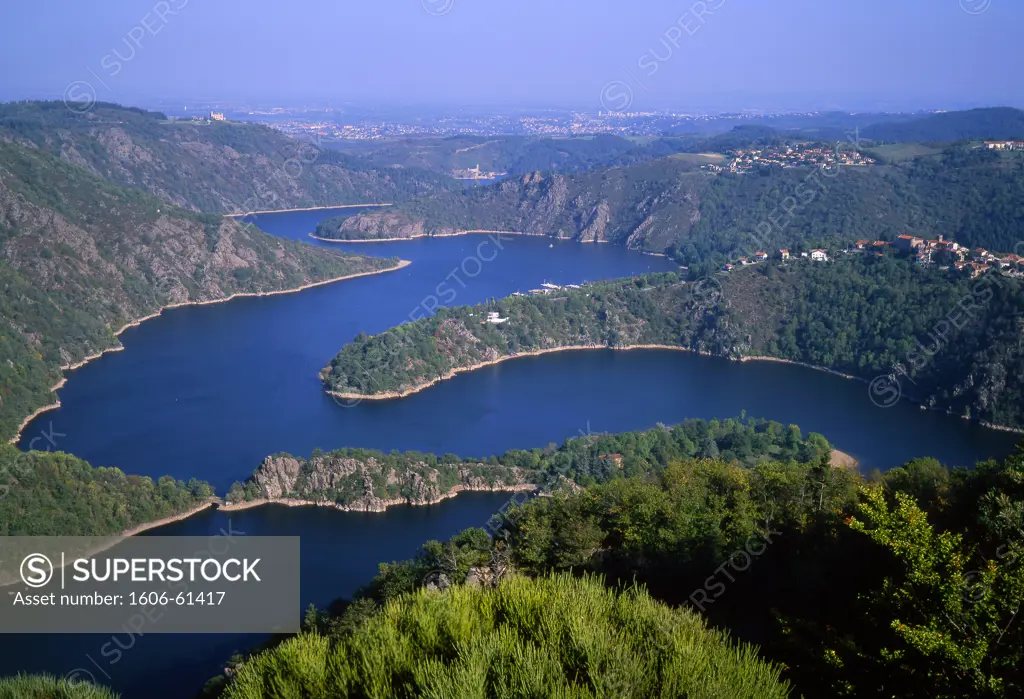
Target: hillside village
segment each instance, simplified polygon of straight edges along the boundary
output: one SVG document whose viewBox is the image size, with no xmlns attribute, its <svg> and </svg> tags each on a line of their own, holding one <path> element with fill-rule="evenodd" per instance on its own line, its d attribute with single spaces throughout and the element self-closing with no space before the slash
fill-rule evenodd
<svg viewBox="0 0 1024 699">
<path fill-rule="evenodd" d="M 938 265 L 940 269 L 950 269 L 974 278 L 994 270 L 1013 277 L 1024 278 L 1024 257 L 1013 253 L 996 253 L 980 248 L 970 249 L 953 241 L 945 240 L 941 234 L 934 240 L 902 233 L 894 241 L 870 240 L 858 240 L 850 247 L 839 252 L 843 254 L 874 254 L 882 257 L 887 251 L 911 258 L 919 265 Z M 720 270 L 728 272 L 738 267 L 748 266 L 773 259 L 780 261 L 799 259 L 815 262 L 826 262 L 830 260 L 829 251 L 819 248 L 792 255 L 788 249 L 779 249 L 772 256 L 763 251 L 756 252 L 750 257 L 740 257 L 733 262 L 724 264 Z"/>
<path fill-rule="evenodd" d="M 745 173 L 757 168 L 772 166 L 788 168 L 813 166 L 824 167 L 835 164 L 851 166 L 863 166 L 875 164 L 875 160 L 854 149 L 838 148 L 807 142 L 799 142 L 791 144 L 758 148 L 730 150 L 726 152 L 730 159 L 729 164 L 706 164 L 701 168 L 713 172 Z"/>
</svg>

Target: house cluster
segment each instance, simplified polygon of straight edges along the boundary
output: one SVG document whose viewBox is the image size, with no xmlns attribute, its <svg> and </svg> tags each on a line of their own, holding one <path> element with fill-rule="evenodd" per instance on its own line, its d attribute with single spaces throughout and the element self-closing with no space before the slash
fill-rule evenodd
<svg viewBox="0 0 1024 699">
<path fill-rule="evenodd" d="M 529 290 L 529 293 L 535 295 L 542 295 L 551 293 L 551 292 L 563 289 L 578 289 L 582 286 L 574 284 L 560 285 L 546 282 L 541 284 L 541 288 Z"/>
<path fill-rule="evenodd" d="M 730 271 L 735 268 L 763 262 L 768 260 L 770 256 L 767 252 L 758 251 L 751 257 L 741 257 L 737 259 L 735 263 L 728 263 L 722 266 L 722 270 L 726 271 Z M 813 261 L 828 261 L 829 257 L 827 251 L 823 249 L 815 249 L 808 252 L 801 252 L 799 257 L 803 259 L 809 259 Z M 793 257 L 788 249 L 779 249 L 775 255 L 776 259 L 784 261 L 792 259 Z"/>
<path fill-rule="evenodd" d="M 1008 254 L 1000 257 L 982 248 L 977 248 L 969 252 L 969 261 L 956 261 L 953 266 L 957 271 L 970 273 L 972 278 L 993 269 L 999 270 L 1010 276 L 1024 278 L 1024 258 L 1015 254 Z"/>
<path fill-rule="evenodd" d="M 789 145 L 727 151 L 731 159 L 727 165 L 718 165 L 710 164 L 701 167 L 713 171 L 746 172 L 758 167 L 770 166 L 791 167 L 822 167 L 835 164 L 858 166 L 874 164 L 876 160 L 862 155 L 859 151 L 805 143 L 797 143 Z"/>
<path fill-rule="evenodd" d="M 1009 150 L 1024 151 L 1024 141 L 986 141 L 985 146 L 991 150 Z"/>
<path fill-rule="evenodd" d="M 902 253 L 912 256 L 918 264 L 925 265 L 940 264 L 951 264 L 956 271 L 968 273 L 974 278 L 993 269 L 999 269 L 1013 276 L 1023 276 L 1024 258 L 1014 254 L 1000 256 L 981 248 L 971 250 L 953 241 L 944 240 L 941 234 L 934 240 L 905 234 L 901 234 L 893 242 L 860 240 L 854 244 L 853 249 L 857 251 L 873 251 L 880 255 L 885 248 L 890 247 Z"/>
</svg>

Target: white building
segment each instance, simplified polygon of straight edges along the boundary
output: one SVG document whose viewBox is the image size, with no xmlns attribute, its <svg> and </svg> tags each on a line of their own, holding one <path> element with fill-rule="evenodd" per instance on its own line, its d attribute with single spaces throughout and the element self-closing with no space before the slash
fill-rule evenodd
<svg viewBox="0 0 1024 699">
<path fill-rule="evenodd" d="M 815 249 L 810 252 L 810 259 L 813 261 L 828 261 L 828 256 L 826 251 L 822 249 Z"/>
<path fill-rule="evenodd" d="M 501 318 L 498 312 L 489 312 L 487 316 L 486 322 L 492 324 L 502 324 L 507 322 L 508 318 Z"/>
</svg>

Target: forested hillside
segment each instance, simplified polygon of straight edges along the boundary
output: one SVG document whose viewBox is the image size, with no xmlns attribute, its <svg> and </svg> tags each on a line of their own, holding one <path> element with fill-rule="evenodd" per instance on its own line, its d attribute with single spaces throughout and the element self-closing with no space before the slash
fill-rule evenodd
<svg viewBox="0 0 1024 699">
<path fill-rule="evenodd" d="M 973 280 L 951 272 L 917 266 L 903 260 L 857 254 L 836 263 L 786 265 L 745 270 L 725 277 L 720 315 L 714 335 L 735 354 L 773 356 L 830 368 L 869 380 L 888 374 L 892 379 L 874 383 L 875 391 L 897 391 L 937 409 L 999 425 L 1024 428 L 1024 282 L 992 272 Z"/>
<path fill-rule="evenodd" d="M 903 395 L 955 414 L 1000 425 L 1024 428 L 1024 316 L 1024 283 L 994 272 L 972 281 L 954 272 L 916 266 L 903 260 L 857 253 L 834 263 L 791 262 L 783 265 L 765 264 L 723 275 L 720 291 L 714 282 L 685 283 L 672 274 L 601 283 L 545 295 L 514 297 L 479 306 L 440 309 L 435 316 L 395 328 L 373 337 L 359 337 L 343 348 L 322 374 L 329 391 L 350 398 L 364 396 L 395 397 L 419 390 L 473 366 L 519 355 L 565 347 L 591 348 L 666 345 L 735 358 L 768 355 L 840 371 L 868 380 L 893 373 Z M 508 321 L 498 324 L 484 322 L 489 311 Z"/>
<path fill-rule="evenodd" d="M 607 241 L 649 251 L 669 251 L 685 264 L 713 267 L 738 256 L 785 248 L 795 251 L 818 247 L 845 246 L 859 239 L 892 239 L 905 232 L 932 238 L 939 234 L 968 246 L 1012 252 L 1024 220 L 1024 154 L 1002 153 L 956 145 L 939 156 L 919 157 L 897 164 L 862 167 L 839 166 L 822 170 L 771 167 L 748 173 L 711 173 L 698 166 L 724 162 L 720 156 L 681 154 L 633 165 L 571 175 L 535 173 L 484 187 L 414 200 L 392 209 L 322 222 L 317 233 L 323 238 L 366 239 L 449 234 L 464 230 L 503 230 L 589 241 Z"/>
<path fill-rule="evenodd" d="M 0 304 L 0 436 L 12 438 L 22 418 L 54 399 L 50 388 L 61 379 L 61 368 L 118 345 L 113 333 L 125 325 L 175 303 L 223 299 L 235 293 L 257 293 L 284 290 L 350 274 L 391 268 L 397 261 L 344 255 L 271 236 L 218 215 L 189 213 L 143 193 L 113 185 L 36 148 L 0 140 L 0 282 L 4 291 Z"/>
<path fill-rule="evenodd" d="M 663 249 L 674 239 L 665 232 L 669 226 L 689 226 L 695 216 L 702 194 L 713 179 L 688 159 L 672 159 L 647 162 L 633 167 L 607 169 L 572 176 L 535 173 L 494 184 L 431 198 L 419 199 L 380 215 L 362 214 L 349 218 L 324 221 L 318 228 L 318 236 L 339 239 L 366 239 L 448 234 L 469 229 L 503 230 L 575 239 L 583 242 L 610 241 L 650 249 Z"/>
<path fill-rule="evenodd" d="M 511 450 L 503 454 L 478 459 L 410 452 L 385 453 L 361 449 L 343 449 L 325 453 L 317 451 L 308 459 L 282 454 L 267 457 L 246 484 L 234 483 L 226 499 L 230 505 L 255 501 L 310 502 L 360 510 L 381 510 L 396 504 L 426 505 L 463 490 L 555 490 L 567 484 L 587 486 L 621 476 L 642 476 L 670 458 L 719 457 L 751 466 L 769 457 L 815 463 L 832 451 L 825 437 L 811 432 L 805 440 L 798 427 L 742 417 L 738 420 L 710 421 L 691 419 L 673 427 L 610 435 L 596 434 L 570 439 L 559 446 L 552 443 L 543 449 Z"/>
<path fill-rule="evenodd" d="M 873 124 L 863 129 L 860 135 L 871 140 L 889 142 L 948 142 L 969 139 L 1010 140 L 1024 140 L 1024 111 L 1007 107 L 994 107 L 942 113 L 907 121 Z"/>
<path fill-rule="evenodd" d="M 214 494 L 209 484 L 192 479 L 187 483 L 166 476 L 155 482 L 147 477 L 127 476 L 117 468 L 94 468 L 84 461 L 68 454 L 42 451 L 21 452 L 12 445 L 2 444 L 0 448 L 0 536 L 116 536 L 136 527 L 187 512 L 207 502 Z"/>
<path fill-rule="evenodd" d="M 169 122 L 163 114 L 99 102 L 85 113 L 76 112 L 60 102 L 23 102 L 0 104 L 0 137 L 33 144 L 70 164 L 74 164 L 119 185 L 137 189 L 194 211 L 228 213 L 334 205 L 392 202 L 460 187 L 451 178 L 425 170 L 406 168 L 376 168 L 367 161 L 289 138 L 267 126 L 224 122 L 194 124 L 189 121 Z"/>
<path fill-rule="evenodd" d="M 386 688 L 388 696 L 465 696 L 471 676 L 487 688 L 495 682 L 537 682 L 543 697 L 561 686 L 565 696 L 676 697 L 686 681 L 664 670 L 682 659 L 699 683 L 686 696 L 732 696 L 756 667 L 779 667 L 794 696 L 1010 699 L 1021 694 L 1024 640 L 1017 613 L 1024 598 L 1024 556 L 1021 547 L 1024 453 L 951 472 L 933 459 L 918 458 L 881 476 L 829 466 L 827 448 L 798 461 L 785 446 L 743 462 L 734 450 L 698 459 L 690 445 L 703 434 L 710 444 L 802 441 L 797 426 L 727 420 L 692 423 L 640 433 L 589 436 L 569 441 L 548 459 L 564 472 L 609 448 L 629 470 L 613 468 L 586 489 L 561 488 L 547 497 L 514 497 L 481 529 L 467 529 L 445 542 L 427 541 L 413 560 L 381 564 L 379 575 L 350 599 L 307 613 L 303 634 L 250 657 L 233 658 L 230 673 L 209 683 L 207 697 L 361 696 L 368 684 Z M 700 662 L 690 656 L 704 635 L 692 627 L 686 646 L 669 639 L 699 617 L 736 639 L 757 644 L 737 666 L 705 651 Z M 641 622 L 631 600 L 647 601 L 647 593 L 682 617 Z M 606 601 L 621 593 L 616 619 L 631 619 L 607 648 L 604 642 Z M 520 653 L 516 666 L 542 655 L 547 664 L 531 665 L 530 679 L 510 680 L 506 653 Z M 619 683 L 622 653 L 640 672 Z M 456 648 L 475 649 L 455 664 L 437 662 Z M 719 684 L 700 674 L 708 662 L 718 667 Z M 418 663 L 437 670 L 405 673 L 399 670 Z M 767 689 L 750 687 L 741 696 L 762 696 Z M 650 656 L 667 662 L 645 665 Z"/>
</svg>

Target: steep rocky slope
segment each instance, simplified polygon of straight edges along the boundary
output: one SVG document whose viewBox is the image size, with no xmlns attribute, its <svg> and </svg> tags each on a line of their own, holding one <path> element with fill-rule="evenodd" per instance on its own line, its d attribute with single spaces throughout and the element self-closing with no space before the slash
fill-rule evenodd
<svg viewBox="0 0 1024 699">
<path fill-rule="evenodd" d="M 321 224 L 319 235 L 330 238 L 365 239 L 451 234 L 459 231 L 477 229 L 512 231 L 535 235 L 549 235 L 586 242 L 614 242 L 641 249 L 662 250 L 674 242 L 680 228 L 687 230 L 698 220 L 701 194 L 712 180 L 709 173 L 697 171 L 692 163 L 679 159 L 669 159 L 628 167 L 614 168 L 571 176 L 536 172 L 491 186 L 412 201 L 393 211 L 362 214 L 343 220 L 331 220 Z"/>
<path fill-rule="evenodd" d="M 397 261 L 348 256 L 269 236 L 258 230 L 212 214 L 193 214 L 136 191 L 115 186 L 38 149 L 0 139 L 0 326 L 0 433 L 12 437 L 23 417 L 54 399 L 50 388 L 61 379 L 61 368 L 117 345 L 116 331 L 167 306 L 181 303 L 222 300 L 234 294 L 276 292 L 355 273 L 377 271 L 396 266 Z"/>
<path fill-rule="evenodd" d="M 421 505 L 432 504 L 463 491 L 533 490 L 537 474 L 520 468 L 501 466 L 485 462 L 442 460 L 435 456 L 412 452 L 386 455 L 376 452 L 347 449 L 326 454 L 316 453 L 308 460 L 283 454 L 267 457 L 247 484 L 234 484 L 227 498 L 229 504 L 238 506 L 269 501 L 298 504 L 329 504 L 345 510 L 362 511 L 383 511 L 389 506 L 402 504 Z"/>
<path fill-rule="evenodd" d="M 848 245 L 859 239 L 890 240 L 906 232 L 933 239 L 939 234 L 965 245 L 1009 252 L 1019 243 L 1024 213 L 1024 154 L 995 152 L 967 146 L 953 146 L 943 153 L 894 164 L 869 166 L 789 167 L 770 166 L 744 173 L 714 173 L 698 168 L 709 156 L 680 154 L 638 164 L 572 174 L 534 173 L 487 186 L 411 200 L 391 209 L 322 222 L 318 236 L 339 239 L 368 239 L 450 234 L 461 231 L 485 229 L 553 236 L 585 242 L 612 242 L 647 251 L 671 253 L 686 266 L 701 265 L 708 270 L 758 251 L 795 250 Z"/>
<path fill-rule="evenodd" d="M 40 148 L 111 182 L 143 191 L 177 205 L 197 211 L 235 213 L 262 210 L 348 204 L 391 202 L 441 192 L 461 186 L 446 176 L 415 168 L 376 168 L 367 161 L 289 138 L 271 128 L 252 124 L 171 122 L 162 114 L 101 103 L 81 114 L 58 102 L 25 102 L 0 105 L 0 134 Z"/>
</svg>

